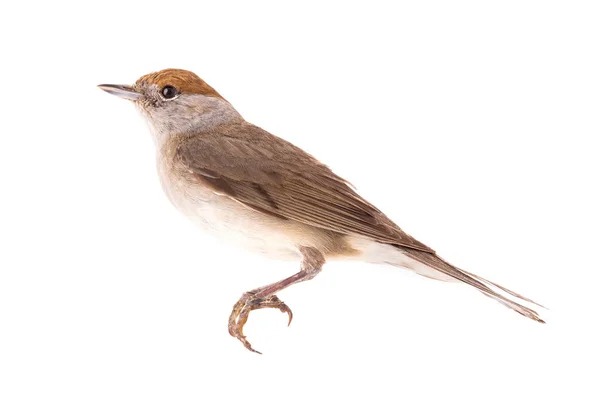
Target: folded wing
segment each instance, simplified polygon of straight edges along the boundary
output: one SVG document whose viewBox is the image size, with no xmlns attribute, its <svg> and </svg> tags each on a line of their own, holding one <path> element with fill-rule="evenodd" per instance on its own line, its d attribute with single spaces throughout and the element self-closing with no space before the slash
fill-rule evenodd
<svg viewBox="0 0 600 400">
<path fill-rule="evenodd" d="M 326 166 L 296 146 L 251 124 L 226 127 L 210 134 L 200 134 L 183 140 L 179 145 L 176 153 L 177 161 L 199 181 L 216 192 L 227 196 L 253 209 L 279 218 L 292 220 L 341 233 L 365 236 L 381 242 L 433 253 L 431 249 L 405 233 L 380 211 L 356 193 L 347 182 L 335 174 Z"/>
</svg>

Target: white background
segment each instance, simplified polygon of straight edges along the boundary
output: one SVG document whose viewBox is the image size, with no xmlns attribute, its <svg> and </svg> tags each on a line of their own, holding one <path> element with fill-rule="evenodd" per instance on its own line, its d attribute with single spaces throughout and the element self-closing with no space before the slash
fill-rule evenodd
<svg viewBox="0 0 600 400">
<path fill-rule="evenodd" d="M 598 2 L 518 1 L 447 1 L 337 3 L 194 2 L 173 2 L 39 2 L 2 5 L 0 195 L 0 399 L 135 399 L 458 398 L 463 399 L 598 398 L 598 284 L 600 48 Z M 270 309 L 253 312 L 245 331 L 262 356 L 248 352 L 226 332 L 229 311 L 242 292 L 290 276 L 299 266 L 265 260 L 219 244 L 181 217 L 162 193 L 155 173 L 153 144 L 133 106 L 95 88 L 99 83 L 132 83 L 142 74 L 168 67 L 192 69 L 235 105 L 246 119 L 303 147 L 328 164 L 407 231 L 457 265 L 498 282 L 546 305 L 548 325 L 536 324 L 466 287 L 433 281 L 390 267 L 361 264 L 329 264 L 315 280 L 288 289 L 280 295 L 296 312 L 289 329 L 284 315 Z"/>
</svg>

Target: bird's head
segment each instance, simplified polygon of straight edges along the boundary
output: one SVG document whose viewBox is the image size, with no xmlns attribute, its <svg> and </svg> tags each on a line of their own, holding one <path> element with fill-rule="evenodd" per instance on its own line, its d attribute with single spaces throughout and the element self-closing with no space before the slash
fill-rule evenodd
<svg viewBox="0 0 600 400">
<path fill-rule="evenodd" d="M 106 92 L 134 102 L 150 125 L 158 141 L 172 135 L 183 134 L 191 134 L 211 129 L 218 125 L 234 123 L 244 121 L 236 110 L 215 90 L 195 74 L 189 71 L 180 69 L 166 69 L 161 71 L 148 74 L 138 79 L 134 85 L 126 85 L 104 84 L 98 86 Z"/>
</svg>

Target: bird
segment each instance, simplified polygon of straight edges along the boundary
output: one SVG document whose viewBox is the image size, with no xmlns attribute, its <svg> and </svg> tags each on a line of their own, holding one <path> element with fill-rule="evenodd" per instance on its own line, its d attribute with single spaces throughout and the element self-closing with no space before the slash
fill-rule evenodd
<svg viewBox="0 0 600 400">
<path fill-rule="evenodd" d="M 295 261 L 301 265 L 298 272 L 282 280 L 243 293 L 232 309 L 228 323 L 229 333 L 251 351 L 258 353 L 243 333 L 243 329 L 252 311 L 265 308 L 277 309 L 288 315 L 288 324 L 292 322 L 293 312 L 278 296 L 279 292 L 297 283 L 310 280 L 317 276 L 328 260 L 357 260 L 406 268 L 426 277 L 443 281 L 464 283 L 522 315 L 540 323 L 545 323 L 533 307 L 541 305 L 515 292 L 447 262 L 432 249 L 406 233 L 382 212 L 361 196 L 349 182 L 337 175 L 326 165 L 295 145 L 245 120 L 230 103 L 196 74 L 187 70 L 171 68 L 143 75 L 132 85 L 102 84 L 98 88 L 132 102 L 147 122 L 156 146 L 157 169 L 162 188 L 173 205 L 201 228 L 228 243 L 276 260 Z"/>
</svg>

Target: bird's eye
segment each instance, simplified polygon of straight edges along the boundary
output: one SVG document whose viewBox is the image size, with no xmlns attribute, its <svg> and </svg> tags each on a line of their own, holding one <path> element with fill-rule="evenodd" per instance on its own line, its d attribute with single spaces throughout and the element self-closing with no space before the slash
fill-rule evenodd
<svg viewBox="0 0 600 400">
<path fill-rule="evenodd" d="M 171 99 L 175 97 L 179 94 L 178 90 L 175 87 L 168 85 L 164 87 L 163 87 L 161 91 L 162 96 L 166 99 Z"/>
</svg>

